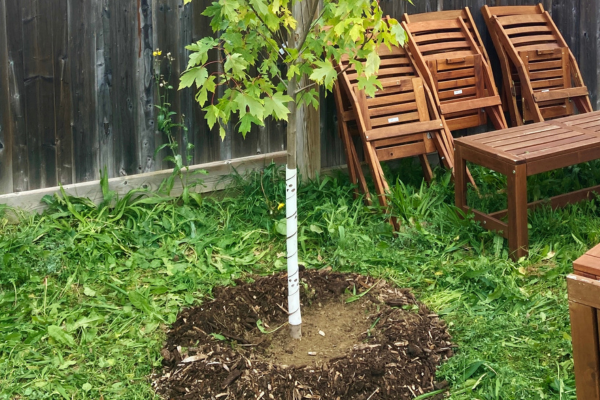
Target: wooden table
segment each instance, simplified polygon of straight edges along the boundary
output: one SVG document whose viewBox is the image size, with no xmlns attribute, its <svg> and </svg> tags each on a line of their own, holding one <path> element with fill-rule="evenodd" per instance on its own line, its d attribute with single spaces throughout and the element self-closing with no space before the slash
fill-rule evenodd
<svg viewBox="0 0 600 400">
<path fill-rule="evenodd" d="M 455 196 L 456 206 L 463 210 L 475 212 L 475 218 L 487 229 L 501 232 L 504 237 L 508 239 L 511 258 L 517 259 L 528 254 L 527 210 L 549 203 L 554 208 L 560 207 L 587 199 L 592 191 L 600 194 L 600 185 L 528 204 L 527 199 L 527 177 L 533 175 L 593 160 L 600 159 L 600 111 L 528 125 L 455 139 L 455 179 L 456 187 Z M 488 214 L 471 208 L 467 205 L 466 166 L 467 161 L 486 167 L 507 176 L 508 209 Z M 508 216 L 507 223 L 501 220 Z"/>
</svg>

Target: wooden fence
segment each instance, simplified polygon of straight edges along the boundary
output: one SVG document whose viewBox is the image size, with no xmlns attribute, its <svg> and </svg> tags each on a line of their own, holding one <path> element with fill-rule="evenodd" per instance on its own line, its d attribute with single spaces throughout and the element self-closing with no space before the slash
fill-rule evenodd
<svg viewBox="0 0 600 400">
<path fill-rule="evenodd" d="M 126 176 L 169 168 L 163 160 L 165 153 L 154 156 L 155 151 L 166 139 L 156 130 L 154 104 L 158 102 L 153 79 L 153 49 L 160 48 L 164 54 L 170 51 L 175 58 L 172 79 L 174 83 L 187 62 L 186 45 L 211 33 L 208 19 L 200 14 L 213 0 L 195 0 L 184 8 L 182 0 L 0 0 L 0 194 L 23 191 L 98 179 L 100 169 L 106 168 L 110 177 Z M 244 138 L 234 132 L 221 141 L 216 130 L 209 130 L 189 89 L 175 94 L 172 99 L 173 110 L 185 116 L 184 122 L 188 129 L 187 140 L 194 145 L 192 163 L 197 164 L 281 151 L 285 148 L 285 123 L 269 121 L 264 128 L 256 128 Z M 598 0 L 543 0 L 544 6 L 552 15 L 579 62 L 584 79 L 592 95 L 593 104 L 597 109 L 600 27 Z M 470 7 L 490 53 L 494 57 L 493 47 L 479 10 L 484 4 L 495 5 L 536 4 L 528 0 L 414 0 L 415 7 L 403 0 L 380 0 L 385 12 L 399 19 L 404 12 L 414 13 Z M 328 95 L 321 106 L 321 167 L 344 164 L 344 156 L 335 126 L 333 98 Z M 493 65 L 496 73 L 501 72 L 497 65 Z M 180 131 L 179 139 L 187 145 Z"/>
</svg>

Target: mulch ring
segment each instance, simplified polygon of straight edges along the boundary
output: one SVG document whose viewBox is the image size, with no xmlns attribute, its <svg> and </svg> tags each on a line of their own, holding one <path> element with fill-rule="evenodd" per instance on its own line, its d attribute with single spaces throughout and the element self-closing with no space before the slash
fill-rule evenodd
<svg viewBox="0 0 600 400">
<path fill-rule="evenodd" d="M 422 394 L 446 388 L 447 382 L 435 382 L 435 372 L 440 363 L 453 355 L 451 339 L 444 322 L 424 305 L 418 302 L 409 290 L 396 288 L 383 281 L 364 276 L 326 271 L 304 270 L 302 274 L 303 339 L 297 342 L 289 338 L 286 307 L 287 299 L 287 276 L 283 274 L 257 278 L 252 283 L 237 281 L 237 286 L 216 288 L 213 301 L 183 311 L 167 335 L 167 341 L 161 353 L 164 359 L 162 374 L 154 377 L 153 387 L 164 399 L 275 399 L 279 400 L 322 399 L 358 400 L 411 399 Z M 442 393 L 429 399 L 443 399 Z"/>
</svg>

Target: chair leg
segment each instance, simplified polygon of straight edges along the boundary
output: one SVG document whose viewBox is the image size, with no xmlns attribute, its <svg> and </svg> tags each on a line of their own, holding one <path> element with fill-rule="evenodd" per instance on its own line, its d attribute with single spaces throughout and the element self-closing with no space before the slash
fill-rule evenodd
<svg viewBox="0 0 600 400">
<path fill-rule="evenodd" d="M 463 158 L 461 149 L 459 147 L 455 153 L 455 166 L 454 170 L 455 174 L 455 204 L 462 212 L 467 205 L 466 197 L 467 199 L 467 188 L 466 175 L 468 172 L 466 166 L 466 160 Z"/>
<path fill-rule="evenodd" d="M 353 162 L 354 167 L 354 171 L 356 176 L 358 187 L 363 194 L 364 194 L 365 198 L 364 198 L 366 205 L 370 206 L 372 203 L 372 201 L 366 180 L 364 175 L 362 169 L 356 150 L 355 146 L 352 144 L 350 148 L 350 151 Z"/>
<path fill-rule="evenodd" d="M 445 135 L 444 129 L 433 133 L 433 138 L 436 149 L 440 158 L 441 165 L 442 163 L 446 169 L 452 170 L 453 166 L 452 159 L 450 155 L 449 156 L 449 151 L 444 139 Z"/>
<path fill-rule="evenodd" d="M 580 113 L 588 113 L 593 111 L 590 100 L 588 96 L 584 96 L 580 97 L 572 98 L 572 99 Z"/>
<path fill-rule="evenodd" d="M 426 154 L 423 154 L 419 155 L 420 162 L 423 170 L 425 180 L 430 185 L 433 177 L 433 174 Z"/>
<path fill-rule="evenodd" d="M 496 130 L 504 129 L 508 128 L 504 114 L 502 111 L 501 106 L 490 107 L 486 108 L 486 111 L 490 118 Z"/>
<path fill-rule="evenodd" d="M 376 155 L 375 151 L 373 147 L 370 143 L 366 143 L 365 148 L 367 155 L 367 161 L 369 165 L 374 183 L 379 203 L 382 208 L 387 208 L 388 206 L 386 195 L 386 189 L 387 183 L 383 174 L 380 163 Z"/>
</svg>

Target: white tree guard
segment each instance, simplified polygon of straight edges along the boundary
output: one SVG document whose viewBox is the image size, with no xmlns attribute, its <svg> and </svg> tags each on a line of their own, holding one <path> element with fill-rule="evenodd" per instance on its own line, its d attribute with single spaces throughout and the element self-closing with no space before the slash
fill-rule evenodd
<svg viewBox="0 0 600 400">
<path fill-rule="evenodd" d="M 289 322 L 291 326 L 297 326 L 302 324 L 300 305 L 300 281 L 298 261 L 297 204 L 297 169 L 288 169 L 286 166 L 286 216 L 287 222 L 286 226 L 287 234 L 287 258 L 288 280 L 288 304 Z"/>
</svg>

